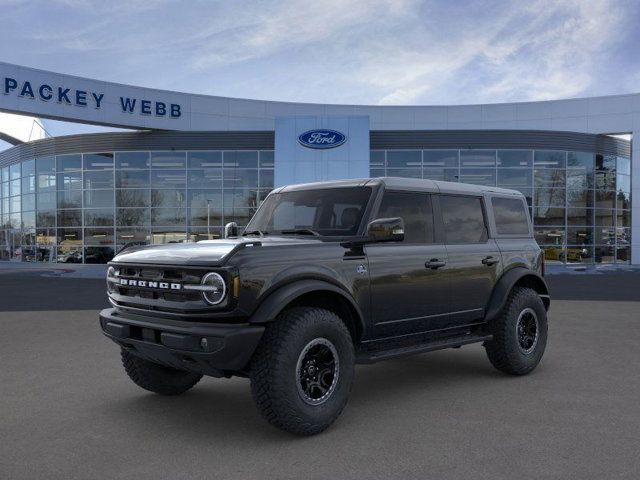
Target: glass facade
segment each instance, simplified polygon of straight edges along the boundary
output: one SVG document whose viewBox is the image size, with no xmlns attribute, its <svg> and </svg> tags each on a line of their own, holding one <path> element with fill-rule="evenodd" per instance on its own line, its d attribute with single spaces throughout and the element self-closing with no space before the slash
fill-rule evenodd
<svg viewBox="0 0 640 480">
<path fill-rule="evenodd" d="M 33 158 L 0 169 L 0 260 L 76 263 L 105 263 L 124 245 L 135 242 L 156 244 L 220 238 L 224 224 L 233 220 L 241 227 L 245 226 L 259 204 L 274 186 L 274 150 L 178 151 L 139 151 L 82 153 Z M 573 151 L 518 149 L 430 149 L 392 150 L 371 150 L 369 175 L 424 178 L 518 189 L 526 196 L 533 221 L 536 239 L 544 250 L 548 263 L 631 263 L 631 163 L 629 158 Z"/>
<path fill-rule="evenodd" d="M 394 176 L 431 179 L 502 187 L 519 190 L 526 196 L 533 222 L 536 240 L 545 251 L 547 262 L 572 264 L 593 263 L 631 263 L 631 225 L 631 163 L 629 158 L 572 151 L 541 150 L 450 149 L 444 150 L 372 150 L 370 158 L 371 177 Z"/>
<path fill-rule="evenodd" d="M 137 242 L 157 244 L 219 238 L 225 223 L 235 220 L 241 228 L 246 224 L 263 198 L 273 189 L 274 154 L 272 150 L 243 151 L 148 151 L 87 153 L 35 158 L 0 169 L 0 260 L 31 261 L 68 263 L 104 263 L 126 244 Z"/>
</svg>

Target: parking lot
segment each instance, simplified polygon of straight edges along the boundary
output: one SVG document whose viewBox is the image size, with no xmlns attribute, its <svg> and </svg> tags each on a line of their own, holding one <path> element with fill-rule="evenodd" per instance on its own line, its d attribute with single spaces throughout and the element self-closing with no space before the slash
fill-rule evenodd
<svg viewBox="0 0 640 480">
<path fill-rule="evenodd" d="M 360 479 L 422 479 L 575 478 L 586 479 L 638 478 L 640 442 L 640 272 L 558 275 L 550 276 L 552 304 L 548 350 L 539 368 L 528 376 L 514 379 L 492 369 L 481 346 L 476 345 L 358 367 L 351 400 L 335 426 L 317 437 L 297 438 L 277 430 L 265 423 L 255 410 L 246 379 L 206 379 L 182 397 L 160 397 L 141 390 L 127 378 L 120 364 L 117 347 L 102 336 L 97 323 L 97 310 L 106 305 L 103 279 L 42 277 L 43 271 L 12 271 L 0 269 L 0 478 L 13 479 L 165 479 L 233 478 Z"/>
</svg>

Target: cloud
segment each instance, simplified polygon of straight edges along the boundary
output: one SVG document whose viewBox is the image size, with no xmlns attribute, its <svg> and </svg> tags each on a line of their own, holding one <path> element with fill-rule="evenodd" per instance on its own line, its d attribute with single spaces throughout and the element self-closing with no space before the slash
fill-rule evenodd
<svg viewBox="0 0 640 480">
<path fill-rule="evenodd" d="M 0 34 L 0 58 L 10 62 L 125 83 L 226 96 L 327 103 L 402 104 L 444 104 L 536 100 L 614 93 L 637 88 L 640 69 L 635 51 L 640 40 L 632 23 L 640 14 L 635 0 L 532 0 L 525 2 L 460 0 L 327 0 L 319 3 L 302 0 L 193 1 L 186 4 L 160 0 L 141 2 L 122 0 L 98 3 L 85 0 L 59 0 L 52 2 L 20 2 L 4 10 Z"/>
</svg>

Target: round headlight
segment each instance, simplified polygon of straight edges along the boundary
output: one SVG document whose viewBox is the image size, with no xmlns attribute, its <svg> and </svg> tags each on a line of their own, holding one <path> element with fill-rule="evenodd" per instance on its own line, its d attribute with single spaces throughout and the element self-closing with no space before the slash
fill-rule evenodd
<svg viewBox="0 0 640 480">
<path fill-rule="evenodd" d="M 202 280 L 201 283 L 204 288 L 202 292 L 203 297 L 206 302 L 212 305 L 216 305 L 223 301 L 226 295 L 226 285 L 224 280 L 220 274 L 212 272 L 205 275 Z"/>
<path fill-rule="evenodd" d="M 114 267 L 110 266 L 107 271 L 107 280 L 106 278 L 107 286 L 107 290 L 110 294 L 111 293 L 115 292 L 115 288 L 114 285 L 116 281 L 116 271 Z"/>
</svg>

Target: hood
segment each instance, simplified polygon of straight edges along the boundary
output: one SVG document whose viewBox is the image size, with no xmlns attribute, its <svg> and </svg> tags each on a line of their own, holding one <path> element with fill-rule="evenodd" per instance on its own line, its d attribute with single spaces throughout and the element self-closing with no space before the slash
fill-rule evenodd
<svg viewBox="0 0 640 480">
<path fill-rule="evenodd" d="M 118 263 L 145 264 L 204 266 L 219 266 L 225 263 L 238 251 L 245 248 L 255 248 L 301 244 L 318 243 L 323 241 L 313 238 L 304 238 L 293 236 L 285 237 L 258 238 L 254 237 L 221 239 L 217 240 L 208 240 L 195 243 L 187 243 L 129 247 L 117 255 L 111 262 Z"/>
</svg>

